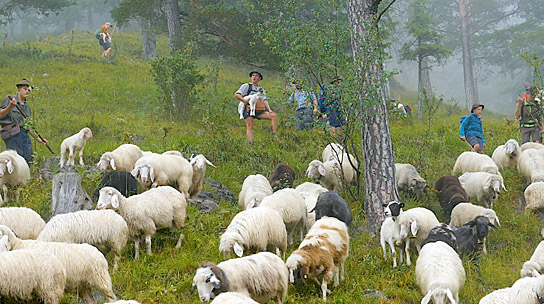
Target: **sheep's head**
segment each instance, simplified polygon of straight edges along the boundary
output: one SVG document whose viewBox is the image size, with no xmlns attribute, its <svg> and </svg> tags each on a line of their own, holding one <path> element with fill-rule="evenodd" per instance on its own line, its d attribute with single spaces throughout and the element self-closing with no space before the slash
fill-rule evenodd
<svg viewBox="0 0 544 304">
<path fill-rule="evenodd" d="M 201 266 L 197 271 L 193 279 L 193 287 L 196 286 L 198 291 L 201 302 L 205 303 L 209 301 L 222 291 L 226 289 L 226 285 L 228 284 L 225 279 L 222 270 L 214 264 L 210 263 Z"/>
<path fill-rule="evenodd" d="M 190 159 L 190 165 L 194 168 L 201 170 L 206 168 L 206 164 L 207 164 L 215 168 L 216 168 L 216 166 L 212 164 L 209 160 L 207 160 L 205 156 L 201 154 L 193 154 Z"/>
<path fill-rule="evenodd" d="M 104 153 L 103 153 L 99 161 L 96 166 L 97 166 L 98 169 L 102 171 L 105 171 L 111 168 L 111 169 L 116 170 L 115 161 L 111 152 L 106 152 Z"/>
<path fill-rule="evenodd" d="M 92 130 L 91 132 L 90 128 L 86 127 L 79 131 L 83 133 L 83 137 L 86 141 L 87 140 L 92 138 Z"/>
<path fill-rule="evenodd" d="M 449 303 L 454 304 L 458 303 L 454 300 L 453 294 L 449 288 L 448 288 L 436 287 L 438 288 L 431 289 L 429 290 L 423 299 L 422 298 L 421 304 L 425 304 L 430 303 L 430 302 L 432 298 L 433 303 L 436 304 L 444 304 Z"/>
<path fill-rule="evenodd" d="M 513 139 L 509 139 L 505 144 L 504 147 L 506 154 L 510 156 L 510 157 L 514 157 L 518 155 L 520 152 L 520 147 L 517 141 Z"/>
<path fill-rule="evenodd" d="M 425 191 L 427 186 L 426 181 L 426 180 L 420 177 L 414 177 L 410 182 L 410 190 L 412 191 L 418 195 L 418 197 L 422 195 Z"/>
<path fill-rule="evenodd" d="M 308 178 L 318 178 L 322 176 L 325 176 L 326 174 L 325 168 L 322 162 L 318 160 L 315 160 L 311 161 L 307 169 L 306 174 Z"/>
<path fill-rule="evenodd" d="M 0 225 L 0 252 L 3 252 L 10 251 L 12 247 L 12 245 L 10 241 L 11 238 L 15 238 L 16 237 L 12 230 L 8 227 L 3 225 Z"/>
<path fill-rule="evenodd" d="M 244 252 L 244 249 L 235 238 L 237 238 L 228 230 L 221 235 L 220 240 L 219 252 L 223 254 L 223 255 L 226 259 L 230 259 L 233 250 L 237 257 L 242 257 Z"/>
<path fill-rule="evenodd" d="M 145 159 L 141 161 L 138 161 L 135 167 L 131 172 L 132 175 L 137 179 L 139 174 L 141 182 L 145 185 L 149 183 L 149 182 L 153 183 L 155 179 L 154 173 L 154 169 L 152 164 L 149 160 Z"/>
<path fill-rule="evenodd" d="M 503 183 L 503 179 L 502 176 L 493 174 L 488 179 L 484 187 L 484 191 L 488 193 L 492 194 L 492 199 L 495 200 L 500 193 L 501 188 L 505 190 L 506 192 L 506 189 Z"/>
<path fill-rule="evenodd" d="M 473 229 L 478 240 L 478 243 L 483 243 L 486 236 L 487 237 L 489 233 L 489 227 L 496 228 L 489 220 L 487 217 L 483 216 L 478 216 L 473 220 L 464 225 L 464 226 L 468 226 Z"/>
<path fill-rule="evenodd" d="M 416 237 L 418 232 L 418 224 L 416 220 L 408 222 L 407 222 L 400 224 L 400 238 L 405 239 L 409 236 Z"/>
<path fill-rule="evenodd" d="M 289 273 L 289 281 L 291 284 L 295 284 L 301 281 L 305 282 L 308 277 L 307 274 L 308 273 L 307 268 L 302 262 L 303 259 L 301 255 L 297 253 L 293 253 L 288 259 L 286 263 Z"/>
<path fill-rule="evenodd" d="M 537 277 L 541 275 L 540 273 L 541 271 L 541 267 L 537 262 L 531 261 L 526 261 L 523 265 L 521 270 L 520 273 L 522 278 L 525 277 Z"/>
<path fill-rule="evenodd" d="M 489 219 L 490 223 L 495 224 L 496 221 L 497 225 L 498 226 L 500 227 L 500 223 L 498 217 L 493 209 L 488 209 L 486 208 L 480 215 L 487 217 Z"/>
<path fill-rule="evenodd" d="M 384 208 L 384 213 L 385 217 L 391 217 L 395 218 L 400 215 L 401 211 L 402 213 L 402 209 L 405 205 L 404 204 L 397 201 L 392 201 L 390 202 L 382 205 Z"/>
<path fill-rule="evenodd" d="M 96 208 L 97 209 L 101 210 L 106 209 L 118 209 L 119 207 L 119 203 L 121 194 L 114 188 L 112 187 L 105 187 L 100 190 L 100 192 L 99 197 Z"/>
<path fill-rule="evenodd" d="M 1 178 L 6 174 L 11 174 L 14 172 L 14 168 L 13 161 L 9 158 L 5 159 L 0 160 L 0 178 Z"/>
</svg>

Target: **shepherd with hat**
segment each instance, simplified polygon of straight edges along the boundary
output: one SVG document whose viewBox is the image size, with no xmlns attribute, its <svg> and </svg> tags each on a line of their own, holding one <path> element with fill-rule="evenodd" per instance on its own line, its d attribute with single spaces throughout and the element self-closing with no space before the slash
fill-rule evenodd
<svg viewBox="0 0 544 304">
<path fill-rule="evenodd" d="M 114 26 L 109 22 L 107 22 L 97 30 L 95 34 L 96 38 L 99 40 L 99 44 L 103 47 L 103 52 L 102 57 L 104 57 L 108 56 L 108 55 L 111 50 L 111 33 L 108 31 Z"/>
<path fill-rule="evenodd" d="M 460 139 L 467 142 L 472 148 L 472 152 L 477 152 L 483 154 L 484 150 L 487 146 L 484 139 L 483 130 L 483 125 L 481 117 L 482 112 L 484 108 L 484 104 L 473 104 L 471 108 L 471 115 L 462 118 L 459 131 Z"/>
<path fill-rule="evenodd" d="M 538 89 L 529 84 L 525 84 L 526 91 L 523 98 L 518 96 L 517 102 L 517 106 L 515 114 L 515 117 L 519 119 L 520 124 L 521 144 L 532 141 L 538 143 L 542 143 L 542 135 L 544 128 L 544 115 L 542 107 L 542 101 L 536 97 L 538 93 Z"/>
<path fill-rule="evenodd" d="M 28 134 L 36 138 L 37 141 L 48 146 L 48 141 L 36 136 L 32 130 L 26 126 L 26 122 L 25 117 L 31 117 L 31 109 L 26 100 L 31 91 L 31 84 L 29 80 L 25 79 L 16 84 L 17 90 L 17 94 L 13 95 L 9 95 L 4 98 L 0 106 L 0 124 L 2 127 L 0 134 L 6 145 L 7 149 L 15 150 L 20 155 L 29 163 L 33 161 L 33 153 L 32 144 Z"/>
</svg>

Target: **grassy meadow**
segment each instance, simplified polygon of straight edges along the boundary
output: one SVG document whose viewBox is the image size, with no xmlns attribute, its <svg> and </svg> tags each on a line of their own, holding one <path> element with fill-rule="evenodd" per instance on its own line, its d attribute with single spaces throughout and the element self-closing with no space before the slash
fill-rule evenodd
<svg viewBox="0 0 544 304">
<path fill-rule="evenodd" d="M 294 168 L 297 174 L 296 185 L 309 180 L 304 175 L 308 162 L 319 157 L 328 140 L 321 131 L 295 131 L 292 119 L 295 111 L 287 105 L 282 76 L 278 72 L 264 71 L 262 85 L 266 88 L 272 108 L 279 116 L 278 134 L 274 137 L 269 135 L 269 122 L 255 122 L 255 145 L 248 145 L 245 133 L 245 123 L 239 119 L 233 94 L 241 84 L 248 81 L 247 73 L 253 68 L 223 59 L 200 58 L 198 64 L 206 79 L 199 88 L 199 101 L 189 117 L 174 118 L 161 100 L 147 62 L 140 60 L 140 37 L 134 34 L 116 33 L 110 59 L 100 59 L 102 50 L 91 32 L 75 32 L 47 38 L 43 41 L 6 45 L 0 52 L 0 66 L 3 72 L 0 81 L 0 93 L 4 95 L 16 93 L 15 83 L 24 78 L 32 78 L 35 89 L 29 99 L 38 131 L 48 140 L 58 155 L 61 141 L 84 127 L 91 127 L 94 137 L 85 147 L 84 159 L 87 166 L 96 163 L 103 152 L 111 150 L 124 143 L 133 142 L 143 149 L 156 152 L 179 150 L 187 157 L 194 152 L 203 153 L 217 168 L 208 167 L 207 176 L 226 185 L 236 197 L 246 176 L 258 173 L 268 176 L 276 165 L 283 162 Z M 118 270 L 110 269 L 115 292 L 119 299 L 134 299 L 144 303 L 200 303 L 196 289 L 191 291 L 192 277 L 200 264 L 210 261 L 217 263 L 224 259 L 218 254 L 219 236 L 239 209 L 236 203 L 223 201 L 213 214 L 203 214 L 193 206 L 189 206 L 183 245 L 178 249 L 174 248 L 178 234 L 160 230 L 153 239 L 153 255 L 147 257 L 142 249 L 139 261 L 134 259 L 133 244 L 126 245 Z M 524 212 L 523 192 L 527 184 L 517 171 L 509 169 L 502 172 L 508 192 L 502 193 L 495 205 L 502 226 L 491 232 L 487 241 L 488 255 L 482 257 L 478 268 L 468 260 L 464 262 L 468 280 L 459 295 L 462 303 L 475 303 L 490 291 L 512 285 L 519 276 L 520 268 L 540 241 L 541 220 L 536 214 Z M 331 303 L 419 303 L 423 296 L 416 282 L 414 268 L 403 265 L 393 270 L 391 260 L 384 261 L 378 238 L 366 231 L 361 197 L 354 197 L 345 191 L 344 196 L 353 210 L 354 218 L 350 231 L 351 246 L 346 265 L 346 277 L 327 299 Z M 431 187 L 440 176 L 449 175 L 457 156 L 469 147 L 458 139 L 459 117 L 467 115 L 462 110 L 443 104 L 431 119 L 394 118 L 390 121 L 396 163 L 413 163 Z M 32 167 L 32 180 L 22 193 L 19 205 L 37 210 L 46 221 L 50 216 L 51 183 L 39 179 L 39 168 L 52 154 L 39 143 L 35 148 L 37 162 Z M 484 132 L 488 146 L 487 155 L 510 138 L 520 139 L 517 123 L 509 124 L 505 118 L 484 111 Z M 304 286 L 290 286 L 287 303 L 321 303 L 320 288 L 311 282 Z M 432 209 L 442 221 L 446 220 L 434 193 L 431 189 L 421 200 L 402 196 L 408 208 L 423 206 Z M 91 193 L 100 181 L 100 174 L 79 168 L 87 192 Z M 399 92 L 403 103 L 412 105 L 415 114 L 415 93 Z M 368 289 L 382 291 L 389 300 L 371 299 Z M 158 49 L 166 53 L 168 46 L 166 38 L 158 39 Z M 79 303 L 75 296 L 67 295 L 61 303 Z M 15 206 L 12 199 L 5 206 Z M 355 143 L 360 148 L 360 137 Z"/>
</svg>

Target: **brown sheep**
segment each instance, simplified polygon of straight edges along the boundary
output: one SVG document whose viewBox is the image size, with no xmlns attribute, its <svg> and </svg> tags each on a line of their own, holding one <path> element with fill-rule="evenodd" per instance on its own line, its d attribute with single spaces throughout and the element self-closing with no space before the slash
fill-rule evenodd
<svg viewBox="0 0 544 304">
<path fill-rule="evenodd" d="M 447 215 L 450 216 L 453 209 L 458 203 L 468 202 L 468 196 L 466 192 L 460 183 L 458 178 L 455 176 L 442 176 L 436 181 L 435 185 L 435 189 L 440 192 L 439 195 L 439 201 L 442 208 Z"/>
<path fill-rule="evenodd" d="M 293 188 L 293 184 L 295 177 L 295 171 L 291 167 L 286 164 L 280 164 L 275 168 L 270 176 L 269 181 L 272 188 L 274 192 L 286 188 Z"/>
</svg>

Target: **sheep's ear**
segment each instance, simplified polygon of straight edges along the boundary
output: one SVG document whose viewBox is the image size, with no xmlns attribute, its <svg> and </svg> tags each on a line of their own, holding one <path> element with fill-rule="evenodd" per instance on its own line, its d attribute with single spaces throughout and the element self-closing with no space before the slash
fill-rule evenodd
<svg viewBox="0 0 544 304">
<path fill-rule="evenodd" d="M 242 257 L 243 255 L 243 248 L 242 246 L 237 243 L 239 242 L 235 242 L 233 248 L 235 253 L 238 257 Z"/>
<path fill-rule="evenodd" d="M 401 208 L 404 208 L 405 206 L 405 204 L 403 203 L 401 203 L 399 204 Z"/>
<path fill-rule="evenodd" d="M 495 215 L 495 219 L 498 226 L 500 227 L 500 224 L 498 216 Z"/>
<path fill-rule="evenodd" d="M 111 204 L 113 208 L 117 209 L 119 206 L 119 198 L 117 194 L 113 194 L 111 200 Z"/>
<path fill-rule="evenodd" d="M 12 174 L 14 170 L 14 168 L 13 164 L 11 160 L 7 160 L 6 167 L 7 165 L 8 173 L 11 174 Z"/>
<path fill-rule="evenodd" d="M 448 288 L 447 287 L 446 292 L 447 298 L 449 299 L 451 303 L 455 304 L 456 302 L 450 289 Z"/>
<path fill-rule="evenodd" d="M 3 252 L 10 251 L 11 247 L 9 243 L 9 240 L 7 235 L 5 235 L 0 238 L 0 252 Z"/>
<path fill-rule="evenodd" d="M 205 158 L 206 163 L 211 166 L 215 168 L 217 168 L 215 165 Z"/>
<path fill-rule="evenodd" d="M 421 304 L 426 304 L 430 302 L 432 295 L 432 290 L 429 290 L 425 296 L 421 301 Z"/>
<path fill-rule="evenodd" d="M 384 208 L 388 206 L 388 203 L 384 203 L 383 202 L 382 207 L 384 207 Z"/>
<path fill-rule="evenodd" d="M 137 177 L 139 173 L 140 169 L 141 168 L 137 167 L 135 168 L 131 171 L 131 175 L 135 178 L 137 178 Z"/>
<path fill-rule="evenodd" d="M 319 164 L 318 167 L 318 171 L 320 174 L 320 175 L 324 176 L 326 175 L 326 171 L 324 166 L 323 164 Z"/>
<path fill-rule="evenodd" d="M 294 269 L 289 269 L 289 282 L 292 284 L 294 284 Z"/>
<path fill-rule="evenodd" d="M 213 274 L 210 278 L 210 282 L 211 282 L 213 287 L 215 288 L 213 289 L 220 289 L 221 285 L 221 281 L 219 280 L 215 274 Z"/>
<path fill-rule="evenodd" d="M 413 236 L 416 236 L 418 231 L 418 228 L 417 221 L 414 221 L 410 223 L 410 229 Z"/>
<path fill-rule="evenodd" d="M 507 189 L 506 189 L 504 184 L 501 180 L 501 186 L 504 191 L 507 192 Z"/>
<path fill-rule="evenodd" d="M 489 226 L 496 229 L 497 227 L 491 223 L 488 223 L 488 227 Z"/>
<path fill-rule="evenodd" d="M 253 198 L 246 206 L 246 210 L 249 209 L 257 207 L 258 202 L 257 198 Z"/>
<path fill-rule="evenodd" d="M 154 169 L 151 165 L 150 167 L 149 174 L 152 184 L 153 183 L 155 179 L 154 174 Z"/>
<path fill-rule="evenodd" d="M 115 162 L 113 158 L 111 159 L 110 160 L 110 165 L 113 170 L 116 170 Z"/>
<path fill-rule="evenodd" d="M 476 224 L 476 222 L 474 221 L 470 221 L 468 222 L 464 225 L 468 225 L 470 227 L 474 227 Z"/>
<path fill-rule="evenodd" d="M 531 271 L 531 276 L 534 277 L 539 277 L 541 275 L 538 271 L 534 269 L 534 270 Z"/>
</svg>

